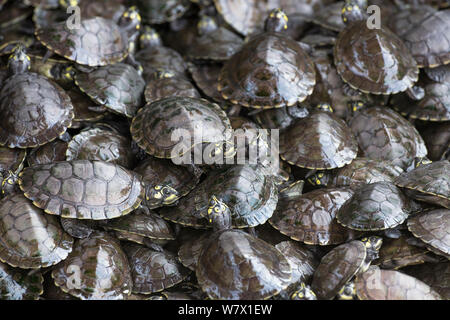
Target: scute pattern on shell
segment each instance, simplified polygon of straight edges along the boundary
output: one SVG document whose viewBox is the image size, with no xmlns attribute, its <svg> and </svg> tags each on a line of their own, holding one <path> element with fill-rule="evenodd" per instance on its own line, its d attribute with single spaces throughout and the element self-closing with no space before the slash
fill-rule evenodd
<svg viewBox="0 0 450 320">
<path fill-rule="evenodd" d="M 27 270 L 20 270 L 12 268 L 7 265 L 0 262 L 0 300 L 38 300 L 40 295 L 43 293 L 43 284 L 44 280 L 42 273 L 38 272 L 29 276 Z"/>
<path fill-rule="evenodd" d="M 57 139 L 53 141 L 32 150 L 29 154 L 27 158 L 28 165 L 31 166 L 42 164 L 48 164 L 53 162 L 62 161 L 66 160 L 66 152 L 68 143 Z"/>
<path fill-rule="evenodd" d="M 150 24 L 160 24 L 173 21 L 184 15 L 183 14 L 190 8 L 190 0 L 138 0 L 137 3 L 140 12 L 144 21 Z"/>
<path fill-rule="evenodd" d="M 449 300 L 450 298 L 450 262 L 445 262 L 436 264 L 435 263 L 425 264 L 420 265 L 411 267 L 406 271 L 406 273 L 422 281 L 430 286 L 434 290 L 440 294 L 443 298 Z"/>
<path fill-rule="evenodd" d="M 58 215 L 67 218 L 90 219 L 96 220 L 116 218 L 128 214 L 139 206 L 144 196 L 144 189 L 138 175 L 123 168 L 118 165 L 107 163 L 102 161 L 74 160 L 30 167 L 23 170 L 20 175 L 19 184 L 26 197 L 33 201 L 34 205 L 45 210 L 46 213 Z"/>
<path fill-rule="evenodd" d="M 186 79 L 177 76 L 168 78 L 156 79 L 148 82 L 145 88 L 145 99 L 147 103 L 152 103 L 163 98 L 174 97 L 178 96 L 182 97 L 201 98 L 200 94 L 192 83 Z"/>
<path fill-rule="evenodd" d="M 161 46 L 158 46 L 142 50 L 136 53 L 135 58 L 142 66 L 144 70 L 144 79 L 148 82 L 151 80 L 154 74 L 158 69 L 162 70 L 171 71 L 177 74 L 184 74 L 186 69 L 187 69 L 187 65 L 182 56 L 176 51 L 170 48 Z"/>
</svg>

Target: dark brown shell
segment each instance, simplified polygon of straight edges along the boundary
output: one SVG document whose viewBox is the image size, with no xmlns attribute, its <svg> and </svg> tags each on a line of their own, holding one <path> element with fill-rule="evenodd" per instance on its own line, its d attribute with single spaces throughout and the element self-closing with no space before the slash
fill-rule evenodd
<svg viewBox="0 0 450 320">
<path fill-rule="evenodd" d="M 145 88 L 145 99 L 147 103 L 151 103 L 163 98 L 174 97 L 178 96 L 183 97 L 200 98 L 200 94 L 192 83 L 188 80 L 184 78 L 178 76 L 174 76 L 174 77 L 154 79 L 154 80 L 148 82 Z"/>
<path fill-rule="evenodd" d="M 134 173 L 114 164 L 107 163 L 102 161 L 75 160 L 72 161 L 33 166 L 23 170 L 20 175 L 19 184 L 26 197 L 33 201 L 33 204 L 42 209 L 47 213 L 69 218 L 88 219 L 98 220 L 115 218 L 128 214 L 139 206 L 144 196 L 144 189 L 139 177 Z"/>
<path fill-rule="evenodd" d="M 27 158 L 28 165 L 31 166 L 42 164 L 48 164 L 53 162 L 62 161 L 66 160 L 66 151 L 69 143 L 57 139 L 44 145 L 34 149 L 30 152 Z"/>
<path fill-rule="evenodd" d="M 352 23 L 343 30 L 339 35 L 334 48 L 334 52 L 335 64 L 338 72 L 346 83 L 352 87 L 366 93 L 379 94 L 393 94 L 404 91 L 413 86 L 418 79 L 419 70 L 416 62 L 406 46 L 396 35 L 386 28 L 379 28 L 369 29 L 365 20 Z"/>
<path fill-rule="evenodd" d="M 421 131 L 421 135 L 423 138 L 427 148 L 428 152 L 428 158 L 433 161 L 437 161 L 441 159 L 444 154 L 450 149 L 450 122 L 446 120 L 446 122 L 435 124 L 434 123 L 428 126 L 423 130 Z"/>
<path fill-rule="evenodd" d="M 27 155 L 26 150 L 22 149 L 15 149 L 4 147 L 0 147 L 0 174 L 5 174 L 10 170 L 13 172 L 15 172 L 20 168 L 24 161 Z"/>
<path fill-rule="evenodd" d="M 221 94 L 217 88 L 219 75 L 224 64 L 216 63 L 209 63 L 207 64 L 189 64 L 189 70 L 196 84 L 205 95 L 211 98 L 215 101 L 223 104 L 224 100 Z"/>
<path fill-rule="evenodd" d="M 441 300 L 442 298 L 430 287 L 421 281 L 398 271 L 390 270 L 382 270 L 375 266 L 370 266 L 369 270 L 357 276 L 355 282 L 355 286 L 357 295 L 360 300 Z"/>
<path fill-rule="evenodd" d="M 70 125 L 74 116 L 73 109 L 70 99 L 63 89 L 43 76 L 33 73 L 20 73 L 9 78 L 4 82 L 0 92 L 0 113 L 3 115 L 0 121 L 0 145 L 4 145 L 12 148 L 27 148 L 42 145 L 53 140 L 65 132 Z"/>
<path fill-rule="evenodd" d="M 280 134 L 280 155 L 282 159 L 293 165 L 305 168 L 314 169 L 331 169 L 338 168 L 350 163 L 357 155 L 358 147 L 355 139 L 345 122 L 332 114 L 327 112 L 314 112 L 307 117 L 298 120 Z"/>
<path fill-rule="evenodd" d="M 410 275 L 422 281 L 430 286 L 434 290 L 440 294 L 443 298 L 449 300 L 450 298 L 450 262 L 444 262 L 442 263 L 432 263 L 409 267 L 405 272 Z"/>
<path fill-rule="evenodd" d="M 56 218 L 45 214 L 42 210 L 37 208 L 27 199 L 21 194 L 12 194 L 7 196 L 0 201 L 0 260 L 7 263 L 12 266 L 24 269 L 35 269 L 54 265 L 65 259 L 72 250 L 73 238 L 64 232 Z"/>
<path fill-rule="evenodd" d="M 40 295 L 43 293 L 43 286 L 44 278 L 40 272 L 28 275 L 28 271 L 11 268 L 7 265 L 0 262 L 0 300 L 38 300 Z"/>
<path fill-rule="evenodd" d="M 242 231 L 236 230 L 226 230 L 214 234 L 210 241 L 203 249 L 196 272 L 198 282 L 202 289 L 211 299 L 230 300 L 244 299 L 249 300 L 267 299 L 285 289 L 290 283 L 292 269 L 290 264 L 281 252 L 272 246 L 261 240 L 253 237 Z"/>
<path fill-rule="evenodd" d="M 92 220 L 83 220 L 68 218 L 61 218 L 60 221 L 62 228 L 70 235 L 75 238 L 82 239 L 89 237 L 94 231 L 95 224 L 94 224 Z"/>
<path fill-rule="evenodd" d="M 328 300 L 334 298 L 343 286 L 360 270 L 364 263 L 366 258 L 366 246 L 360 241 L 355 240 L 338 246 L 333 249 L 323 257 L 314 274 L 311 287 L 318 297 L 319 298 Z"/>
<path fill-rule="evenodd" d="M 358 236 L 358 234 L 339 225 L 335 218 L 337 212 L 346 201 L 352 197 L 353 193 L 350 189 L 343 188 L 339 189 L 335 188 L 328 188 L 315 190 L 304 194 L 296 198 L 285 200 L 281 199 L 274 214 L 269 221 L 273 227 L 294 240 L 302 242 L 311 245 L 330 245 L 341 244 Z"/>
<path fill-rule="evenodd" d="M 313 62 L 297 42 L 278 33 L 265 33 L 252 39 L 244 45 L 242 49 L 230 58 L 224 65 L 219 77 L 218 89 L 221 93 L 223 98 L 233 103 L 253 108 L 262 108 L 267 109 L 294 105 L 305 100 L 313 91 L 317 79 Z"/>
<path fill-rule="evenodd" d="M 300 105 L 295 105 L 297 106 L 278 108 L 274 109 L 262 110 L 254 116 L 255 120 L 265 129 L 278 129 L 282 130 L 290 126 L 295 120 L 307 117 L 310 113 L 308 108 Z"/>
<path fill-rule="evenodd" d="M 138 0 L 137 3 L 140 13 L 144 21 L 150 24 L 160 24 L 173 21 L 183 16 L 190 7 L 191 3 L 187 0 Z"/>
<path fill-rule="evenodd" d="M 132 282 L 129 265 L 125 254 L 122 250 L 118 241 L 104 233 L 96 232 L 86 239 L 77 240 L 73 251 L 68 258 L 52 271 L 52 278 L 54 279 L 56 286 L 60 287 L 63 291 L 83 300 L 121 300 L 131 294 Z"/>
<path fill-rule="evenodd" d="M 182 56 L 176 51 L 170 48 L 161 46 L 154 47 L 142 50 L 136 53 L 135 58 L 142 66 L 144 70 L 143 76 L 146 82 L 150 81 L 154 75 L 155 71 L 162 70 L 171 71 L 176 74 L 184 75 L 186 68 L 187 70 L 187 65 Z"/>
<path fill-rule="evenodd" d="M 187 241 L 183 242 L 179 249 L 178 253 L 178 257 L 181 263 L 186 267 L 193 271 L 195 271 L 197 267 L 199 257 L 202 251 L 204 246 L 209 242 L 209 238 L 212 237 L 210 233 L 205 232 L 201 236 L 192 238 Z"/>
<path fill-rule="evenodd" d="M 104 117 L 104 113 L 89 110 L 89 106 L 90 107 L 94 105 L 91 99 L 85 94 L 81 92 L 82 91 L 75 87 L 67 91 L 68 95 L 69 95 L 74 108 L 74 121 L 81 122 L 92 122 L 100 120 Z"/>
</svg>

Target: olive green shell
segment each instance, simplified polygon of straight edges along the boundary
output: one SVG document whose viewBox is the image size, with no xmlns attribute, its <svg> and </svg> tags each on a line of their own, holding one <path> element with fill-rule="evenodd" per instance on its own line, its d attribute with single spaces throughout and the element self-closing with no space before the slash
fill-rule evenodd
<svg viewBox="0 0 450 320">
<path fill-rule="evenodd" d="M 103 105 L 113 112 L 132 118 L 136 112 L 144 103 L 143 94 L 145 86 L 145 81 L 132 66 L 122 63 L 101 67 L 89 73 L 78 73 L 75 77 L 75 84 L 94 101 L 99 105 Z"/>
<path fill-rule="evenodd" d="M 15 172 L 22 166 L 27 154 L 26 150 L 22 149 L 15 149 L 4 147 L 0 147 L 0 174 L 4 175 L 6 173 L 10 170 L 13 172 Z"/>
<path fill-rule="evenodd" d="M 441 159 L 445 152 L 450 149 L 450 122 L 446 121 L 438 124 L 433 123 L 420 132 L 423 138 L 427 148 L 428 152 L 427 158 L 433 161 L 437 161 Z"/>
<path fill-rule="evenodd" d="M 449 300 L 450 298 L 450 262 L 445 262 L 441 263 L 432 263 L 409 267 L 405 272 L 410 275 L 422 281 L 430 286 L 434 290 L 440 294 L 444 299 Z"/>
<path fill-rule="evenodd" d="M 184 97 L 199 98 L 201 97 L 199 93 L 193 84 L 188 80 L 179 76 L 173 76 L 175 77 L 163 78 L 155 79 L 148 82 L 145 88 L 145 92 L 144 92 L 146 103 L 152 103 L 163 98 L 174 97 Z"/>
<path fill-rule="evenodd" d="M 3 84 L 0 93 L 0 113 L 3 115 L 0 121 L 0 145 L 12 148 L 28 148 L 42 145 L 53 140 L 65 132 L 70 125 L 74 116 L 73 109 L 70 99 L 63 89 L 55 83 L 40 75 L 26 72 L 18 74 L 8 78 Z"/>
<path fill-rule="evenodd" d="M 309 109 L 304 106 L 296 105 L 296 106 L 273 109 L 263 110 L 255 114 L 254 118 L 263 128 L 268 129 L 278 129 L 282 130 L 290 126 L 297 119 L 306 118 L 310 113 Z"/>
<path fill-rule="evenodd" d="M 73 251 L 68 258 L 52 270 L 52 277 L 56 285 L 64 292 L 83 300 L 122 300 L 131 294 L 132 282 L 129 265 L 125 254 L 120 246 L 119 241 L 104 233 L 96 232 L 87 238 L 76 241 Z"/>
<path fill-rule="evenodd" d="M 164 159 L 160 159 L 153 157 L 149 157 L 143 161 L 133 170 L 142 176 L 142 181 L 146 190 L 150 190 L 157 185 L 168 185 L 178 192 L 179 197 L 182 197 L 189 193 L 199 182 L 199 176 L 198 176 L 183 166 L 177 166 L 172 161 Z M 151 209 L 161 206 L 160 202 L 151 198 L 149 200 L 145 199 L 144 203 Z"/>
<path fill-rule="evenodd" d="M 415 278 L 398 271 L 380 269 L 375 266 L 371 266 L 367 271 L 357 276 L 355 282 L 356 294 L 360 300 L 441 300 L 441 296 L 429 286 Z"/>
<path fill-rule="evenodd" d="M 209 241 L 211 234 L 205 231 L 201 236 L 197 237 L 193 237 L 193 238 L 186 241 L 180 246 L 178 253 L 178 258 L 181 263 L 187 268 L 195 272 L 198 264 L 198 260 L 203 248 Z"/>
<path fill-rule="evenodd" d="M 137 245 L 128 245 L 125 249 L 129 260 L 133 282 L 133 293 L 149 294 L 169 288 L 181 282 L 186 279 L 189 273 L 189 270 L 185 268 L 179 263 L 174 255 L 168 252 L 159 252 Z"/>
<path fill-rule="evenodd" d="M 0 300 L 38 300 L 40 295 L 43 293 L 43 286 L 44 278 L 40 272 L 28 276 L 28 271 L 21 270 L 12 268 L 7 265 L 0 262 Z"/>
<path fill-rule="evenodd" d="M 290 283 L 292 270 L 289 262 L 280 251 L 262 240 L 253 237 L 243 231 L 235 230 L 224 230 L 216 233 L 211 237 L 211 241 L 206 245 L 201 254 L 196 272 L 198 282 L 202 289 L 211 299 L 230 300 L 258 300 L 270 298 L 286 288 Z"/>
<path fill-rule="evenodd" d="M 343 286 L 360 270 L 364 263 L 366 258 L 366 247 L 361 241 L 355 240 L 347 243 L 342 244 L 328 252 L 322 259 L 314 274 L 311 286 L 312 289 L 320 299 L 325 299 L 329 300 L 334 298 Z"/>
<path fill-rule="evenodd" d="M 92 128 L 94 129 L 85 130 L 74 136 L 68 145 L 66 153 L 66 161 L 77 160 L 100 160 L 120 165 L 126 168 L 133 168 L 134 157 L 131 151 L 131 140 L 128 138 L 113 131 L 99 128 Z"/>
<path fill-rule="evenodd" d="M 160 24 L 173 21 L 183 16 L 190 7 L 191 4 L 189 0 L 137 0 L 136 2 L 143 20 L 149 24 Z"/>
<path fill-rule="evenodd" d="M 144 196 L 144 189 L 138 175 L 119 166 L 101 161 L 76 160 L 72 161 L 33 166 L 25 169 L 20 173 L 19 184 L 26 197 L 33 201 L 34 205 L 43 209 L 46 213 L 58 215 L 67 218 L 89 219 L 96 220 L 116 218 L 128 214 L 139 206 Z"/>
<path fill-rule="evenodd" d="M 187 65 L 182 56 L 176 51 L 170 48 L 161 46 L 157 46 L 155 47 L 147 48 L 136 53 L 134 58 L 140 63 L 143 68 L 143 76 L 146 82 L 148 82 L 152 80 L 155 72 L 159 70 L 164 70 L 173 72 L 174 74 L 178 74 L 183 75 L 187 69 Z"/>
<path fill-rule="evenodd" d="M 422 165 L 411 171 L 402 174 L 396 178 L 395 183 L 398 186 L 404 189 L 407 194 L 418 200 L 445 207 L 450 209 L 450 163 L 447 159 L 441 161 L 437 161 L 430 164 Z"/>
<path fill-rule="evenodd" d="M 450 258 L 450 210 L 444 209 L 438 209 L 422 213 L 407 220 L 408 228 L 414 236 L 426 243 L 428 248 L 435 253 Z"/>
<path fill-rule="evenodd" d="M 31 151 L 27 157 L 27 162 L 29 166 L 32 166 L 42 164 L 48 164 L 59 161 L 66 161 L 66 151 L 69 143 L 57 139 L 44 145 L 33 149 Z"/>
<path fill-rule="evenodd" d="M 170 221 L 184 225 L 191 226 L 198 228 L 206 228 L 211 226 L 207 218 L 207 212 L 212 195 L 221 200 L 230 208 L 233 226 L 238 228 L 253 227 L 265 223 L 272 215 L 276 207 L 278 200 L 278 190 L 271 176 L 265 175 L 265 171 L 261 167 L 246 165 L 236 165 L 231 167 L 210 172 L 208 176 L 192 191 L 185 197 L 180 200 L 179 204 L 175 207 L 165 207 L 160 210 L 161 216 Z"/>
<path fill-rule="evenodd" d="M 210 98 L 211 98 L 216 102 L 221 103 L 225 102 L 221 94 L 217 88 L 219 75 L 222 68 L 224 64 L 218 63 L 205 63 L 203 64 L 189 64 L 189 71 L 192 77 L 196 84 L 203 93 Z"/>
<path fill-rule="evenodd" d="M 379 28 L 369 29 L 365 20 L 354 22 L 347 26 L 339 35 L 334 48 L 334 56 L 336 68 L 342 79 L 352 87 L 366 93 L 389 95 L 405 91 L 413 86 L 418 79 L 419 70 L 416 62 L 409 50 L 405 45 L 396 35 L 386 28 Z"/>
<path fill-rule="evenodd" d="M 297 42 L 278 33 L 265 33 L 252 39 L 244 45 L 242 49 L 230 58 L 224 65 L 219 77 L 218 89 L 221 93 L 223 98 L 230 101 L 231 103 L 253 108 L 262 109 L 276 108 L 286 106 L 292 106 L 305 100 L 313 91 L 316 81 L 316 75 L 313 62 Z M 266 54 L 269 50 L 270 55 Z"/>
<path fill-rule="evenodd" d="M 335 219 L 336 213 L 346 201 L 352 197 L 353 193 L 349 188 L 328 188 L 311 191 L 292 199 L 281 199 L 274 214 L 269 221 L 273 227 L 294 240 L 299 241 L 311 245 L 330 245 L 341 244 L 358 236 L 358 234 L 339 225 Z"/>
<path fill-rule="evenodd" d="M 337 221 L 342 225 L 353 230 L 366 231 L 373 231 L 389 229 L 397 226 L 403 223 L 406 219 L 411 211 L 411 203 L 394 184 L 387 182 L 378 182 L 370 184 L 364 185 L 357 190 L 351 199 L 344 204 L 338 211 L 336 215 Z"/>
<path fill-rule="evenodd" d="M 450 37 L 448 31 L 450 27 L 450 10 L 437 11 L 427 6 L 415 6 L 401 11 L 391 19 L 390 27 L 404 42 L 406 46 L 411 52 L 420 67 L 435 67 L 450 63 Z"/>
<path fill-rule="evenodd" d="M 127 37 L 122 32 L 117 24 L 113 21 L 98 17 L 82 20 L 79 28 L 69 30 L 65 21 L 48 27 L 36 30 L 35 34 L 38 40 L 51 51 L 70 60 L 82 65 L 94 66 L 103 66 L 119 62 L 126 58 L 129 46 Z"/>
<path fill-rule="evenodd" d="M 310 169 L 332 169 L 342 167 L 350 163 L 357 156 L 358 148 L 356 141 L 351 131 L 343 120 L 328 112 L 314 112 L 305 118 L 299 119 L 290 126 L 280 133 L 280 155 L 282 159 L 293 165 Z"/>
<path fill-rule="evenodd" d="M 161 158 L 173 158 L 179 155 L 178 150 L 183 154 L 190 151 L 194 147 L 194 143 L 197 141 L 204 143 L 222 143 L 230 141 L 232 132 L 230 123 L 225 112 L 217 105 L 206 100 L 193 98 L 181 97 L 171 97 L 159 100 L 140 109 L 137 114 L 133 119 L 130 130 L 134 141 L 144 150 L 149 154 Z M 180 132 L 178 130 L 186 130 L 191 136 L 185 138 L 181 144 L 179 140 L 173 141 L 172 135 Z"/>
<path fill-rule="evenodd" d="M 65 259 L 72 250 L 73 242 L 73 238 L 64 232 L 56 218 L 45 214 L 42 210 L 37 208 L 27 199 L 21 194 L 12 194 L 7 196 L 0 201 L 0 260 L 14 267 L 18 267 L 24 269 L 35 269 L 54 265 Z"/>
<path fill-rule="evenodd" d="M 391 161 L 394 164 L 404 169 L 408 167 L 416 157 L 425 157 L 427 153 L 426 147 L 422 138 L 413 125 L 394 111 L 385 107 L 371 107 L 357 112 L 350 121 L 349 125 L 358 142 L 361 151 L 361 155 L 370 159 Z"/>
</svg>

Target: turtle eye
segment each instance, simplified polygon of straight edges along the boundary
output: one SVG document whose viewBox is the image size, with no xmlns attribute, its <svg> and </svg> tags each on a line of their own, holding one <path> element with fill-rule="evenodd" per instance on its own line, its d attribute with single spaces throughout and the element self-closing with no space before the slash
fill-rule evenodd
<svg viewBox="0 0 450 320">
<path fill-rule="evenodd" d="M 153 188 L 156 190 L 160 190 L 161 188 L 162 187 L 158 185 Z"/>
<path fill-rule="evenodd" d="M 214 207 L 214 210 L 217 214 L 220 210 L 219 207 Z"/>
</svg>

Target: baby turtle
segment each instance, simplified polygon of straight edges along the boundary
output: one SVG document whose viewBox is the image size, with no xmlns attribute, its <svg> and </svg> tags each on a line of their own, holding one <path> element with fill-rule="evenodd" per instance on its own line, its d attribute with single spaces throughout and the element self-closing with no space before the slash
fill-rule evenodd
<svg viewBox="0 0 450 320">
<path fill-rule="evenodd" d="M 7 265 L 0 262 L 0 300 L 38 300 L 40 295 L 42 295 L 44 278 L 40 272 L 28 274 L 28 271 L 11 268 Z"/>
<path fill-rule="evenodd" d="M 226 103 L 222 96 L 217 88 L 219 75 L 222 68 L 224 64 L 218 63 L 211 63 L 195 64 L 191 63 L 188 68 L 195 83 L 202 92 L 204 94 L 208 97 L 212 99 L 216 102 L 220 104 Z"/>
<path fill-rule="evenodd" d="M 353 0 L 343 6 L 342 15 L 346 27 L 339 35 L 334 48 L 334 56 L 336 68 L 342 79 L 352 87 L 366 93 L 389 95 L 405 91 L 412 87 L 418 79 L 419 70 L 416 61 L 403 41 L 387 28 L 369 28 L 362 8 Z"/>
<path fill-rule="evenodd" d="M 198 260 L 204 246 L 204 245 L 208 243 L 210 236 L 211 238 L 211 233 L 205 232 L 200 235 L 195 235 L 191 238 L 186 241 L 183 241 L 183 243 L 180 247 L 178 253 L 178 258 L 183 265 L 187 268 L 195 272 L 198 264 Z"/>
<path fill-rule="evenodd" d="M 254 119 L 265 129 L 278 129 L 282 130 L 290 126 L 297 119 L 305 118 L 311 113 L 307 107 L 300 105 L 296 105 L 291 107 L 285 107 L 273 109 L 262 110 L 254 115 Z"/>
<path fill-rule="evenodd" d="M 72 251 L 73 242 L 73 238 L 64 232 L 56 218 L 46 214 L 40 209 L 36 207 L 27 199 L 21 194 L 18 193 L 5 196 L 0 202 L 0 260 L 14 267 L 18 267 L 24 269 L 37 269 L 54 265 L 67 258 L 68 254 Z"/>
<path fill-rule="evenodd" d="M 28 148 L 43 145 L 55 139 L 66 131 L 71 125 L 74 114 L 70 98 L 60 86 L 43 76 L 28 71 L 30 67 L 30 59 L 23 46 L 18 45 L 9 59 L 8 64 L 10 75 L 3 83 L 0 90 L 0 111 L 3 116 L 0 122 L 0 145 L 12 148 Z"/>
<path fill-rule="evenodd" d="M 450 298 L 450 262 L 445 262 L 441 263 L 431 263 L 415 266 L 410 267 L 405 270 L 406 273 L 422 281 L 428 285 L 434 290 L 440 294 L 444 299 L 449 300 Z"/>
<path fill-rule="evenodd" d="M 104 233 L 98 232 L 94 232 L 90 237 L 78 240 L 75 244 L 74 249 L 67 259 L 52 270 L 52 277 L 56 285 L 64 292 L 83 300 L 122 300 L 131 294 L 132 282 L 129 265 L 125 254 L 120 246 L 119 241 Z"/>
<path fill-rule="evenodd" d="M 280 10 L 273 10 L 267 19 L 264 33 L 251 39 L 235 54 L 225 63 L 219 77 L 218 89 L 224 98 L 232 103 L 252 108 L 261 109 L 279 108 L 285 106 L 292 106 L 305 100 L 313 91 L 316 81 L 316 77 L 314 65 L 308 55 L 297 42 L 283 35 L 282 31 L 287 29 L 287 16 Z"/>
<path fill-rule="evenodd" d="M 74 160 L 34 166 L 24 169 L 19 175 L 19 185 L 25 196 L 34 202 L 32 203 L 50 214 L 59 215 L 66 218 L 89 219 L 96 220 L 116 218 L 128 214 L 139 206 L 144 196 L 144 189 L 138 175 L 118 165 L 101 161 L 81 160 Z"/>
<path fill-rule="evenodd" d="M 419 166 L 413 170 L 404 173 L 395 179 L 395 183 L 397 186 L 404 189 L 406 194 L 417 200 L 422 201 L 447 208 L 450 208 L 450 162 L 447 160 L 442 160 Z"/>
<path fill-rule="evenodd" d="M 191 4 L 189 0 L 138 0 L 134 2 L 136 2 L 143 19 L 145 23 L 152 24 L 160 24 L 173 21 L 179 18 L 185 14 L 189 9 Z"/>
<path fill-rule="evenodd" d="M 27 158 L 27 162 L 29 166 L 32 166 L 42 164 L 48 164 L 59 161 L 66 161 L 66 152 L 68 147 L 68 143 L 64 141 L 58 139 L 37 148 L 32 149 Z"/>
</svg>

